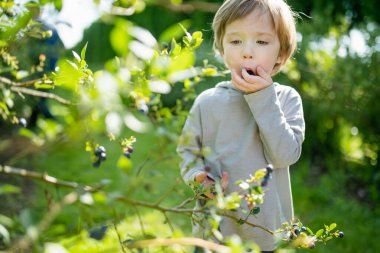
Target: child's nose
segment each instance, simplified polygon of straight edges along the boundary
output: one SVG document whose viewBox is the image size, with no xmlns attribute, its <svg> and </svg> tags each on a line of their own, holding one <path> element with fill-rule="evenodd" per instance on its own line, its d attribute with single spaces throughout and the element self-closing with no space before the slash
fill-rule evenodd
<svg viewBox="0 0 380 253">
<path fill-rule="evenodd" d="M 253 49 L 251 47 L 247 46 L 243 49 L 242 56 L 243 54 L 243 59 L 252 59 L 254 54 L 253 51 Z"/>
</svg>

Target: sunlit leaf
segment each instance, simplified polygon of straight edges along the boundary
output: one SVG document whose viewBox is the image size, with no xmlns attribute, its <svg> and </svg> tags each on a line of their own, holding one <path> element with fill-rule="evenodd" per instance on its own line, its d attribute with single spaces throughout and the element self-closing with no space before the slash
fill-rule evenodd
<svg viewBox="0 0 380 253">
<path fill-rule="evenodd" d="M 117 166 L 117 167 L 123 171 L 128 174 L 131 172 L 132 168 L 132 161 L 128 158 L 124 156 L 122 156 L 118 159 Z"/>
</svg>

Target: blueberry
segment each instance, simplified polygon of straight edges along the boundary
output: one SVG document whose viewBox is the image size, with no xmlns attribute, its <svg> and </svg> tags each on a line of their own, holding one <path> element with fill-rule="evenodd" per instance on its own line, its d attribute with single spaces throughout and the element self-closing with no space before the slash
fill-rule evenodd
<svg viewBox="0 0 380 253">
<path fill-rule="evenodd" d="M 260 211 L 260 207 L 256 207 L 251 210 L 251 214 L 255 215 L 259 213 Z"/>
<path fill-rule="evenodd" d="M 131 158 L 131 153 L 127 151 L 126 152 L 125 151 L 123 155 L 128 158 Z"/>
<path fill-rule="evenodd" d="M 148 108 L 147 104 L 143 103 L 140 103 L 139 106 L 139 111 L 144 114 L 147 114 L 149 111 L 149 106 Z"/>
<path fill-rule="evenodd" d="M 102 161 L 105 161 L 106 159 L 106 154 L 107 153 L 104 152 L 100 153 L 99 159 Z"/>
<path fill-rule="evenodd" d="M 264 187 L 268 185 L 268 178 L 265 178 L 264 176 L 264 180 L 261 182 L 261 186 Z"/>
<path fill-rule="evenodd" d="M 297 237 L 300 233 L 300 230 L 297 228 L 295 230 L 294 228 L 294 233 Z"/>
<path fill-rule="evenodd" d="M 341 230 L 339 233 L 339 238 L 343 238 L 344 236 L 344 234 Z"/>
<path fill-rule="evenodd" d="M 273 172 L 273 168 L 272 165 L 269 165 L 266 167 L 267 173 L 272 173 Z"/>
<path fill-rule="evenodd" d="M 94 154 L 95 152 L 95 156 L 100 157 L 102 153 L 105 153 L 106 151 L 106 150 L 103 146 L 99 146 L 95 149 Z"/>
<path fill-rule="evenodd" d="M 97 240 L 101 240 L 103 239 L 105 235 L 107 230 L 107 226 L 102 226 L 98 228 L 94 228 L 90 230 L 89 231 L 89 237 L 90 237 Z"/>
<path fill-rule="evenodd" d="M 92 164 L 93 167 L 98 168 L 100 166 L 101 162 L 100 158 L 99 160 L 98 158 L 97 161 Z"/>
<path fill-rule="evenodd" d="M 133 147 L 127 147 L 127 151 L 130 153 L 133 153 L 134 149 Z"/>
<path fill-rule="evenodd" d="M 307 229 L 304 225 L 301 229 L 302 232 L 306 232 L 307 230 Z"/>
</svg>

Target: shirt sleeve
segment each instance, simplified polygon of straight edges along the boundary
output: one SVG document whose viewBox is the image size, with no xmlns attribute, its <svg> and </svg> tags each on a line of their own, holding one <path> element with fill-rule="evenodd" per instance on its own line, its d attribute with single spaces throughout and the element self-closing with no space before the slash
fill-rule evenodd
<svg viewBox="0 0 380 253">
<path fill-rule="evenodd" d="M 284 168 L 296 162 L 299 158 L 301 154 L 302 145 L 305 135 L 305 126 L 303 114 L 302 100 L 299 94 L 292 88 L 285 90 L 284 98 L 281 103 L 276 93 L 275 84 L 272 85 L 260 91 L 250 94 L 245 95 L 245 99 L 248 104 L 251 111 L 260 131 L 260 135 L 264 148 L 264 153 L 268 163 L 272 163 L 274 168 Z"/>
<path fill-rule="evenodd" d="M 188 116 L 184 126 L 182 132 L 177 148 L 177 152 L 182 160 L 180 165 L 181 173 L 182 177 L 186 184 L 190 185 L 194 180 L 196 175 L 200 173 L 205 171 L 203 162 L 201 158 L 197 154 L 200 150 L 199 144 L 196 139 L 202 140 L 201 116 L 199 104 L 197 99 L 190 111 L 190 115 Z"/>
</svg>

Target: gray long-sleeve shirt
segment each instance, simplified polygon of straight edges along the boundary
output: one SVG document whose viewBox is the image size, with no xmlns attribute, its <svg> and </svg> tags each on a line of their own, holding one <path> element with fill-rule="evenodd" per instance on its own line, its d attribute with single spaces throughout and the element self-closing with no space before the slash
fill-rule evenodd
<svg viewBox="0 0 380 253">
<path fill-rule="evenodd" d="M 273 231 L 281 227 L 282 222 L 293 220 L 293 207 L 289 171 L 289 166 L 297 161 L 301 153 L 301 146 L 304 139 L 305 128 L 301 98 L 294 88 L 275 83 L 268 87 L 255 93 L 245 94 L 235 88 L 230 81 L 219 83 L 216 87 L 203 92 L 196 99 L 183 129 L 183 136 L 190 136 L 187 141 L 181 142 L 178 146 L 177 150 L 182 159 L 181 171 L 184 181 L 188 184 L 193 181 L 196 174 L 204 171 L 204 163 L 194 154 L 200 149 L 195 137 L 199 138 L 203 147 L 208 147 L 212 150 L 206 157 L 206 162 L 211 168 L 210 176 L 215 177 L 221 177 L 223 171 L 227 171 L 229 175 L 229 185 L 226 193 L 239 190 L 234 181 L 248 179 L 250 174 L 254 174 L 259 169 L 263 168 L 268 164 L 272 164 L 274 168 L 273 176 L 265 190 L 264 204 L 260 205 L 262 211 L 255 217 L 251 215 L 248 221 L 268 228 Z M 247 225 L 239 225 L 229 219 L 224 219 L 220 226 L 223 235 L 237 234 L 244 240 L 254 240 L 262 250 L 273 250 L 276 246 L 276 240 L 272 235 L 258 228 L 253 228 Z M 201 236 L 200 227 L 195 226 L 194 231 L 196 236 Z M 233 214 L 243 219 L 246 214 L 237 212 Z"/>
</svg>

